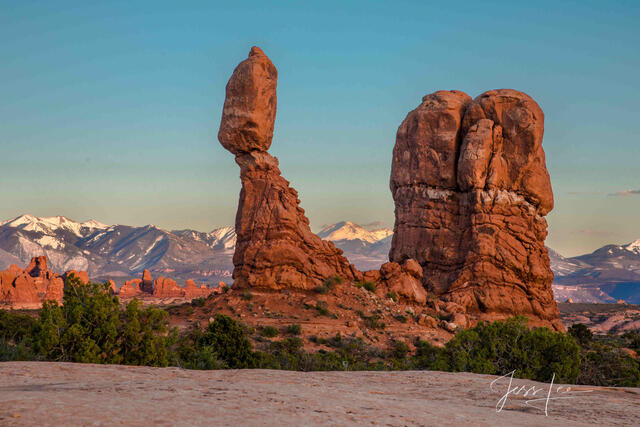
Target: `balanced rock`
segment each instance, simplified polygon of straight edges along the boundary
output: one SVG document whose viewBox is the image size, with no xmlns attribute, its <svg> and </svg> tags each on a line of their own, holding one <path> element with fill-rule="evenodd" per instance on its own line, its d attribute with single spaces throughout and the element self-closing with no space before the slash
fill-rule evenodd
<svg viewBox="0 0 640 427">
<path fill-rule="evenodd" d="M 351 281 L 360 274 L 331 242 L 324 241 L 312 233 L 296 192 L 282 176 L 278 166 L 278 160 L 266 151 L 271 145 L 276 109 L 276 93 L 277 71 L 267 56 L 258 47 L 253 47 L 248 58 L 239 64 L 226 86 L 226 96 L 218 138 L 223 146 L 236 156 L 236 162 L 240 167 L 242 186 L 235 226 L 237 241 L 234 257 L 234 287 L 296 288 L 309 289 L 318 286 L 326 278 L 337 275 Z"/>
<path fill-rule="evenodd" d="M 424 97 L 422 104 L 408 115 L 398 129 L 393 155 L 390 185 L 395 204 L 396 218 L 389 261 L 400 263 L 412 258 L 419 262 L 423 270 L 422 283 L 427 290 L 463 307 L 466 313 L 478 319 L 491 320 L 517 314 L 527 315 L 533 323 L 562 329 L 551 288 L 553 277 L 544 243 L 547 233 L 547 224 L 544 217 L 553 207 L 553 197 L 543 149 L 544 115 L 537 103 L 526 94 L 512 90 L 493 90 L 483 94 L 474 100 L 460 91 L 441 91 Z"/>
</svg>

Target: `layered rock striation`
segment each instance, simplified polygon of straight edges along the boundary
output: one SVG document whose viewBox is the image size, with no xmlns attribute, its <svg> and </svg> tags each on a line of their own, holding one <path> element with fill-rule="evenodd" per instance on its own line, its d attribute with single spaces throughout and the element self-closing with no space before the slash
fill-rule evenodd
<svg viewBox="0 0 640 427">
<path fill-rule="evenodd" d="M 395 204 L 396 218 L 390 256 L 390 261 L 400 263 L 410 258 L 417 260 L 422 268 L 422 282 L 425 288 L 445 301 L 454 302 L 475 318 L 490 320 L 516 314 L 528 315 L 534 323 L 562 329 L 551 287 L 553 276 L 544 242 L 548 231 L 545 216 L 553 207 L 553 196 L 542 144 L 544 128 L 544 114 L 535 101 L 522 92 L 504 89 L 489 91 L 474 99 L 459 91 L 441 91 L 425 96 L 419 107 L 410 112 L 398 129 L 393 155 L 390 185 Z"/>
<path fill-rule="evenodd" d="M 258 287 L 276 289 L 287 288 L 310 289 L 320 285 L 326 278 L 338 275 L 347 280 L 352 280 L 361 275 L 332 243 L 321 239 L 311 231 L 297 193 L 281 175 L 276 158 L 267 152 L 272 142 L 277 100 L 276 94 L 277 70 L 266 55 L 258 47 L 252 47 L 248 58 L 237 66 L 226 87 L 226 95 L 218 138 L 223 147 L 235 155 L 236 162 L 239 166 L 242 185 L 235 226 L 237 242 L 233 260 L 234 266 L 234 287 Z"/>
</svg>

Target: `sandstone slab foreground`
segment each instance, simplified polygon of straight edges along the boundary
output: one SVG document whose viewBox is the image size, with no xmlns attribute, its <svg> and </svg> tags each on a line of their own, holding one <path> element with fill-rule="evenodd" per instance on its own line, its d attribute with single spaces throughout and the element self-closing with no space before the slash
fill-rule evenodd
<svg viewBox="0 0 640 427">
<path fill-rule="evenodd" d="M 575 398 L 550 400 L 547 417 L 542 410 L 526 405 L 523 397 L 510 397 L 500 414 L 496 412 L 496 404 L 503 393 L 504 383 L 498 382 L 493 393 L 489 387 L 495 376 L 427 371 L 392 372 L 314 372 L 310 373 L 263 370 L 191 371 L 175 368 L 160 368 L 39 362 L 0 362 L 0 426 L 41 426 L 120 425 L 139 426 L 160 425 L 233 426 L 256 425 L 427 425 L 447 426 L 552 425 L 574 426 L 597 425 L 636 425 L 640 415 L 640 389 L 574 386 Z M 545 387 L 549 385 L 531 381 L 513 380 L 519 385 Z"/>
</svg>

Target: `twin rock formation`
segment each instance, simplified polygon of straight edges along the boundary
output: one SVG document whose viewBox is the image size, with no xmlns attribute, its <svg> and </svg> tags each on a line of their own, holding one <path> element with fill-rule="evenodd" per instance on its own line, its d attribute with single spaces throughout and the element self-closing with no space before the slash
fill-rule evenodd
<svg viewBox="0 0 640 427">
<path fill-rule="evenodd" d="M 296 192 L 281 175 L 277 159 L 267 152 L 272 142 L 276 109 L 277 69 L 258 47 L 252 47 L 248 58 L 237 66 L 226 87 L 226 96 L 218 138 L 222 145 L 234 155 L 241 172 L 242 187 L 236 219 L 237 246 L 234 256 L 234 287 L 257 287 L 271 289 L 291 288 L 309 290 L 336 274 L 348 281 L 371 280 L 417 303 L 426 303 L 428 293 L 460 308 L 472 319 L 494 319 L 525 313 L 536 324 L 562 329 L 551 289 L 552 275 L 544 243 L 547 225 L 544 216 L 553 208 L 553 198 L 542 145 L 544 116 L 539 106 L 528 95 L 512 90 L 488 91 L 474 100 L 460 91 L 441 91 L 424 97 L 421 105 L 409 114 L 398 130 L 392 165 L 391 188 L 396 207 L 396 220 L 389 262 L 378 271 L 360 272 L 343 256 L 341 250 L 312 233 Z"/>
</svg>

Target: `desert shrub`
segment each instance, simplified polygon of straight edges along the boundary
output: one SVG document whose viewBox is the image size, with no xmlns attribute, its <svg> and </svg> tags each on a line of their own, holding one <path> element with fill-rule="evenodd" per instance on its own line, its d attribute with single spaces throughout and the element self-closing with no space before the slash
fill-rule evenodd
<svg viewBox="0 0 640 427">
<path fill-rule="evenodd" d="M 370 315 L 365 315 L 364 313 L 360 313 L 360 315 L 363 320 L 366 327 L 370 329 L 386 329 L 386 324 L 381 321 L 381 316 L 375 313 Z"/>
<path fill-rule="evenodd" d="M 375 283 L 370 281 L 360 281 L 355 283 L 356 287 L 360 288 L 364 287 L 363 288 L 370 292 L 375 293 L 377 287 Z"/>
<path fill-rule="evenodd" d="M 300 335 L 301 333 L 301 325 L 299 324 L 292 324 L 287 327 L 286 332 L 291 335 Z"/>
<path fill-rule="evenodd" d="M 618 347 L 599 343 L 594 343 L 589 349 L 585 349 L 581 356 L 582 362 L 579 376 L 576 381 L 581 384 L 587 384 L 601 386 L 617 386 L 636 387 L 640 386 L 640 362 L 626 353 Z"/>
<path fill-rule="evenodd" d="M 229 367 L 226 363 L 220 359 L 213 346 L 209 344 L 205 341 L 205 331 L 197 327 L 193 327 L 181 336 L 174 350 L 174 363 L 183 368 L 190 369 L 206 370 L 215 369 L 223 369 Z"/>
<path fill-rule="evenodd" d="M 591 342 L 593 338 L 593 334 L 586 325 L 578 323 L 573 325 L 568 328 L 567 333 L 575 338 L 576 341 L 582 346 L 588 346 Z"/>
<path fill-rule="evenodd" d="M 122 311 L 117 297 L 108 292 L 109 284 L 82 283 L 74 275 L 66 280 L 62 307 L 54 302 L 45 302 L 40 311 L 39 318 L 33 329 L 33 347 L 37 355 L 46 360 L 79 362 L 86 363 L 121 363 L 135 365 L 166 366 L 170 363 L 169 347 L 175 334 L 167 334 L 167 312 L 151 307 L 142 310 L 140 303 L 134 299 Z"/>
<path fill-rule="evenodd" d="M 391 348 L 391 357 L 395 358 L 396 359 L 405 359 L 410 350 L 409 347 L 405 342 L 401 341 L 394 341 L 394 342 Z"/>
<path fill-rule="evenodd" d="M 442 349 L 434 346 L 427 341 L 418 340 L 415 344 L 416 348 L 416 351 L 414 355 L 411 359 L 411 365 L 413 369 L 434 370 L 448 370 L 448 365 Z"/>
<path fill-rule="evenodd" d="M 241 298 L 246 301 L 249 301 L 253 299 L 253 294 L 248 290 L 246 290 L 241 294 Z"/>
<path fill-rule="evenodd" d="M 35 359 L 35 355 L 32 350 L 32 337 L 33 331 L 36 321 L 34 317 L 28 315 L 15 313 L 8 311 L 0 310 L 0 361 L 22 361 Z"/>
<path fill-rule="evenodd" d="M 191 300 L 191 305 L 194 307 L 203 307 L 205 304 L 207 299 L 204 297 L 199 297 Z"/>
<path fill-rule="evenodd" d="M 276 327 L 272 326 L 264 326 L 260 332 L 260 335 L 266 337 L 271 338 L 275 337 L 279 335 L 279 331 Z"/>
<path fill-rule="evenodd" d="M 398 315 L 394 315 L 393 318 L 402 323 L 406 323 L 407 321 L 407 316 L 400 314 Z"/>
<path fill-rule="evenodd" d="M 150 306 L 143 308 L 141 303 L 136 298 L 129 302 L 124 310 L 121 337 L 121 347 L 122 363 L 129 365 L 166 366 L 170 364 L 172 358 L 170 348 L 177 339 L 177 330 L 168 331 L 168 315 L 166 311 Z"/>
<path fill-rule="evenodd" d="M 341 276 L 336 275 L 332 277 L 328 278 L 323 281 L 322 285 L 315 287 L 314 290 L 317 293 L 322 294 L 326 294 L 335 287 L 335 285 L 343 283 L 343 280 Z"/>
<path fill-rule="evenodd" d="M 329 289 L 333 289 L 337 284 L 342 284 L 344 279 L 340 276 L 336 275 L 335 276 L 328 278 L 324 280 L 323 285 Z"/>
<path fill-rule="evenodd" d="M 498 321 L 488 324 L 481 322 L 474 328 L 461 331 L 445 345 L 445 349 L 436 362 L 440 368 L 456 372 L 464 371 L 478 373 L 503 375 L 515 369 L 514 376 L 542 381 L 549 381 L 555 372 L 555 382 L 573 383 L 578 378 L 580 363 L 580 347 L 572 336 L 554 332 L 546 328 L 527 329 L 525 317 L 516 317 L 502 321 Z"/>
<path fill-rule="evenodd" d="M 387 297 L 394 301 L 395 302 L 397 302 L 398 298 L 397 293 L 394 291 L 390 291 L 389 293 L 388 291 Z"/>
<path fill-rule="evenodd" d="M 221 314 L 217 314 L 213 322 L 208 325 L 198 342 L 198 346 L 210 346 L 212 352 L 216 354 L 218 360 L 225 362 L 227 366 L 234 369 L 245 368 L 249 368 L 253 366 L 253 355 L 252 346 L 246 334 L 246 331 L 240 323 L 230 317 Z"/>
<path fill-rule="evenodd" d="M 640 330 L 629 331 L 624 333 L 621 337 L 621 339 L 625 347 L 629 348 L 639 353 L 640 353 Z"/>
<path fill-rule="evenodd" d="M 315 308 L 318 312 L 320 315 L 329 316 L 330 314 L 328 308 L 328 303 L 325 301 L 317 301 L 316 304 Z"/>
<path fill-rule="evenodd" d="M 4 310 L 0 310 L 0 339 L 17 342 L 22 340 L 31 336 L 36 322 L 36 318 L 26 314 L 15 313 Z"/>
</svg>

